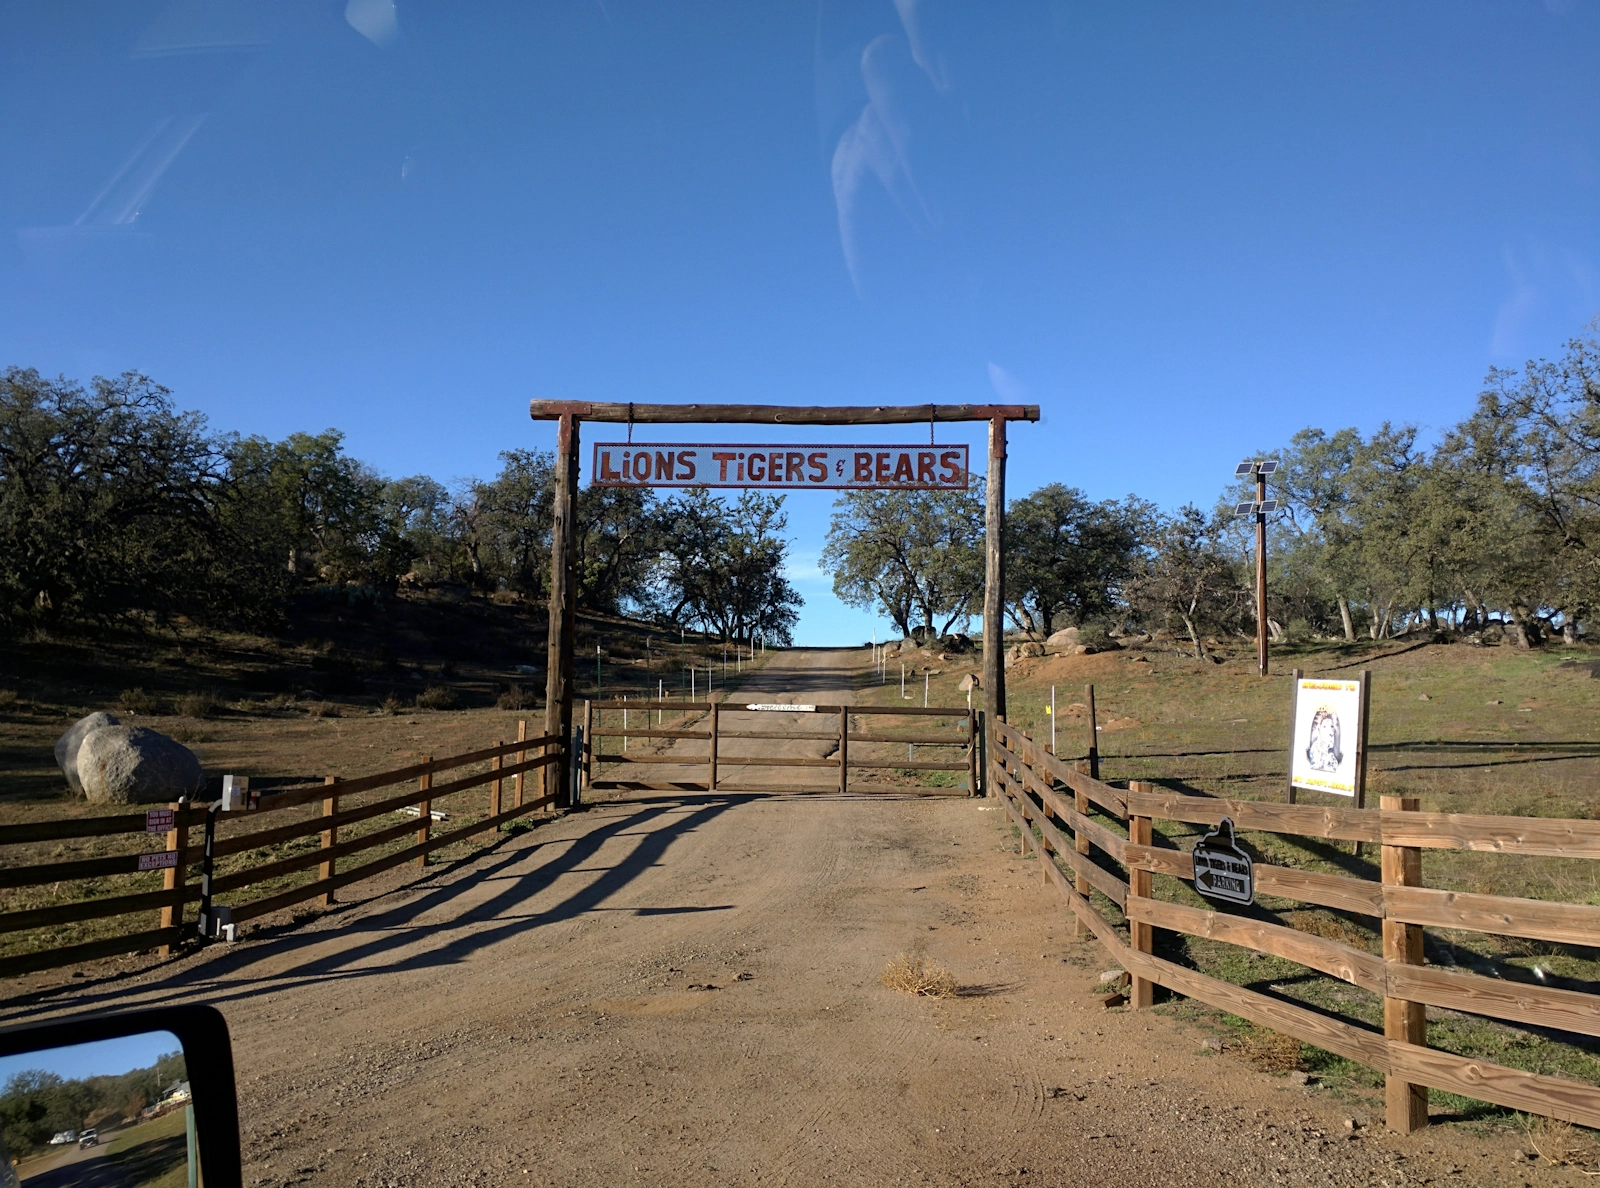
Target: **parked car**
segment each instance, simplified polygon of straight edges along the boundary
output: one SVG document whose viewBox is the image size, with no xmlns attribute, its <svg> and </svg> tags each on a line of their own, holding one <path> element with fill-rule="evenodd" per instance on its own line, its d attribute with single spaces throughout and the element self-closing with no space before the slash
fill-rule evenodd
<svg viewBox="0 0 1600 1188">
<path fill-rule="evenodd" d="M 59 1132 L 50 1139 L 50 1145 L 59 1145 L 70 1144 L 78 1139 L 78 1132 L 74 1130 Z"/>
<path fill-rule="evenodd" d="M 98 1145 L 98 1136 L 96 1128 L 88 1128 L 82 1132 L 79 1138 L 79 1145 L 80 1149 L 84 1149 Z"/>
</svg>

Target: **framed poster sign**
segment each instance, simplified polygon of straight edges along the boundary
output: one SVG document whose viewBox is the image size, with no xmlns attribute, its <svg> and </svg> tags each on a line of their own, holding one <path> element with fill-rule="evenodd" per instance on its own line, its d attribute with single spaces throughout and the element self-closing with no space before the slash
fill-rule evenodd
<svg viewBox="0 0 1600 1188">
<path fill-rule="evenodd" d="M 1290 765 L 1290 787 L 1323 792 L 1360 799 L 1365 745 L 1365 701 L 1363 680 L 1296 678 Z"/>
</svg>

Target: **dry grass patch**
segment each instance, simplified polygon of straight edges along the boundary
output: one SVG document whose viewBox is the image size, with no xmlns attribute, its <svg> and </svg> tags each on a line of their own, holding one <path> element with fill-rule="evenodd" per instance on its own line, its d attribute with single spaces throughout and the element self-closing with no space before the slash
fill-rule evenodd
<svg viewBox="0 0 1600 1188">
<path fill-rule="evenodd" d="M 1261 1029 L 1248 1032 L 1229 1045 L 1237 1052 L 1259 1068 L 1275 1072 L 1291 1072 L 1300 1068 L 1302 1059 L 1302 1045 L 1299 1039 L 1277 1032 Z"/>
<path fill-rule="evenodd" d="M 902 953 L 891 960 L 880 977 L 880 982 L 885 988 L 918 996 L 946 998 L 955 996 L 958 987 L 953 975 L 945 968 L 922 957 Z"/>
<path fill-rule="evenodd" d="M 1600 1176 L 1600 1171 L 1589 1171 L 1584 1165 L 1594 1160 L 1595 1149 L 1589 1133 L 1563 1120 L 1537 1115 L 1518 1115 L 1517 1119 L 1530 1147 L 1549 1166 L 1569 1165 L 1589 1176 Z"/>
</svg>

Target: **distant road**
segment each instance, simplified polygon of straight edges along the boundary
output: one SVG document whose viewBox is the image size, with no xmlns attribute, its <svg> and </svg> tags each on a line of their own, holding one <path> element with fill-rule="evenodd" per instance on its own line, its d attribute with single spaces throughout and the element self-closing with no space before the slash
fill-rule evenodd
<svg viewBox="0 0 1600 1188">
<path fill-rule="evenodd" d="M 131 1179 L 107 1158 L 105 1145 L 81 1149 L 73 1148 L 49 1168 L 21 1177 L 21 1183 L 29 1188 L 135 1188 Z"/>
</svg>

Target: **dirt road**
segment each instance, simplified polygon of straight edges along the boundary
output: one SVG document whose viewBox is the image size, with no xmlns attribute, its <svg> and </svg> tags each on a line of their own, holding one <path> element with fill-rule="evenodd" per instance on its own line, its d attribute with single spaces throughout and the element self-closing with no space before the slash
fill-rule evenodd
<svg viewBox="0 0 1600 1188">
<path fill-rule="evenodd" d="M 1522 1171 L 1509 1140 L 1439 1129 L 1396 1140 L 1366 1112 L 1200 1048 L 1198 1033 L 1160 1014 L 1104 1010 L 1092 995 L 1105 960 L 1091 942 L 1071 940 L 1071 923 L 994 808 L 978 800 L 648 794 L 593 807 L 501 842 L 475 859 L 317 919 L 132 978 L 0 1007 L 6 1022 L 84 1008 L 195 1000 L 217 1003 L 231 1022 L 239 1074 L 246 1185 L 649 1184 L 1113 1184 L 1117 1185 L 1412 1184 L 1451 1174 L 1454 1184 L 1562 1183 L 1565 1171 Z M 763 694 L 837 699 L 860 654 L 790 653 L 769 669 Z M 920 1000 L 882 989 L 878 974 L 899 951 L 921 952 L 949 967 L 963 987 L 959 998 Z"/>
</svg>

